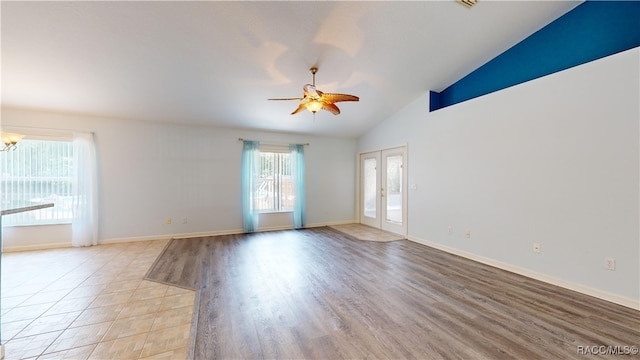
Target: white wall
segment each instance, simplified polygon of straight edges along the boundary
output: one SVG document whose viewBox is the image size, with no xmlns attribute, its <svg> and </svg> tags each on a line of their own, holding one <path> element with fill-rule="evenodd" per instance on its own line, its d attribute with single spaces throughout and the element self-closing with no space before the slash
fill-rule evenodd
<svg viewBox="0 0 640 360">
<path fill-rule="evenodd" d="M 100 237 L 101 242 L 145 239 L 171 236 L 233 232 L 241 232 L 240 175 L 242 145 L 238 138 L 287 143 L 311 143 L 305 148 L 307 191 L 307 222 L 309 226 L 324 224 L 351 222 L 355 220 L 355 158 L 356 140 L 348 139 L 249 131 L 244 130 L 147 122 L 2 108 L 3 126 L 66 129 L 95 132 L 99 165 Z M 26 248 L 37 243 L 60 243 L 51 239 L 48 227 L 32 227 L 26 230 L 17 227 L 4 229 L 5 251 L 14 248 Z M 263 217 L 262 225 L 275 228 L 291 227 L 290 216 L 275 215 L 271 218 Z M 164 223 L 167 216 L 172 218 L 171 226 Z M 181 223 L 186 216 L 187 224 Z"/>
<path fill-rule="evenodd" d="M 408 142 L 409 183 L 418 186 L 409 192 L 408 208 L 409 234 L 411 239 L 504 268 L 640 309 L 639 171 L 640 51 L 638 48 L 430 113 L 426 94 L 359 139 L 358 151 L 366 151 Z M 617 267 L 614 272 L 603 268 L 605 256 L 615 258 Z M 531 250 L 534 242 L 541 243 L 542 251 L 539 255 Z M 464 230 L 471 230 L 471 239 L 463 237 Z M 448 236 L 447 227 L 453 225 L 454 233 Z"/>
</svg>

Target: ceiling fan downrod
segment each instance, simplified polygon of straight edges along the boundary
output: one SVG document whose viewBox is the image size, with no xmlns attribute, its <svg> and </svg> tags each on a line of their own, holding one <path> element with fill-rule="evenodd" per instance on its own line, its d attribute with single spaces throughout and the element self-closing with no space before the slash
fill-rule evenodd
<svg viewBox="0 0 640 360">
<path fill-rule="evenodd" d="M 315 67 L 311 67 L 310 70 L 312 74 L 312 86 L 316 87 L 315 86 L 315 74 L 317 73 L 318 69 L 318 68 L 314 66 Z"/>
</svg>

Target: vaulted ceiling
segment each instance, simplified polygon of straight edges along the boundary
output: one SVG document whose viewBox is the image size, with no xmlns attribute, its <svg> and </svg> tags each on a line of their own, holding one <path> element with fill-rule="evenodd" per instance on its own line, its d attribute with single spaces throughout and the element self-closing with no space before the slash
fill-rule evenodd
<svg viewBox="0 0 640 360">
<path fill-rule="evenodd" d="M 8 106 L 121 118 L 349 137 L 356 137 L 429 90 L 440 91 L 581 3 L 576 1 L 481 1 L 471 9 L 452 1 L 391 2 L 289 1 L 263 2 L 177 2 L 1 2 L 2 106 Z M 290 114 L 297 106 L 296 102 L 272 102 L 268 98 L 302 96 L 302 85 L 311 82 L 310 66 L 318 66 L 317 87 L 322 91 L 354 94 L 360 96 L 360 103 L 338 103 L 343 113 L 336 116 L 328 112 Z"/>
</svg>

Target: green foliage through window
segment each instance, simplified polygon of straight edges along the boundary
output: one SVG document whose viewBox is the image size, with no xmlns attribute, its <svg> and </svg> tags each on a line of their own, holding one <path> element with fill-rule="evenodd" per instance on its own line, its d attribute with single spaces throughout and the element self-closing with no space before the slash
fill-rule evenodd
<svg viewBox="0 0 640 360">
<path fill-rule="evenodd" d="M 257 207 L 259 211 L 266 212 L 292 211 L 294 203 L 294 193 L 291 164 L 291 157 L 290 153 L 271 152 L 260 152 L 260 167 L 258 187 L 254 196 L 258 197 Z"/>
</svg>

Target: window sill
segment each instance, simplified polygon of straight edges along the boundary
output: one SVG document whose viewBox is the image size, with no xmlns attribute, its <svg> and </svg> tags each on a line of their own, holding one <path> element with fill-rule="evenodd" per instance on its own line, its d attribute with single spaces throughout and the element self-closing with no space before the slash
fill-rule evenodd
<svg viewBox="0 0 640 360">
<path fill-rule="evenodd" d="M 2 227 L 5 228 L 9 228 L 14 227 L 18 228 L 23 227 L 32 227 L 49 226 L 68 225 L 72 225 L 72 222 L 66 222 L 62 223 L 51 223 L 31 224 L 25 224 L 11 225 L 7 225 L 3 224 Z"/>
</svg>

